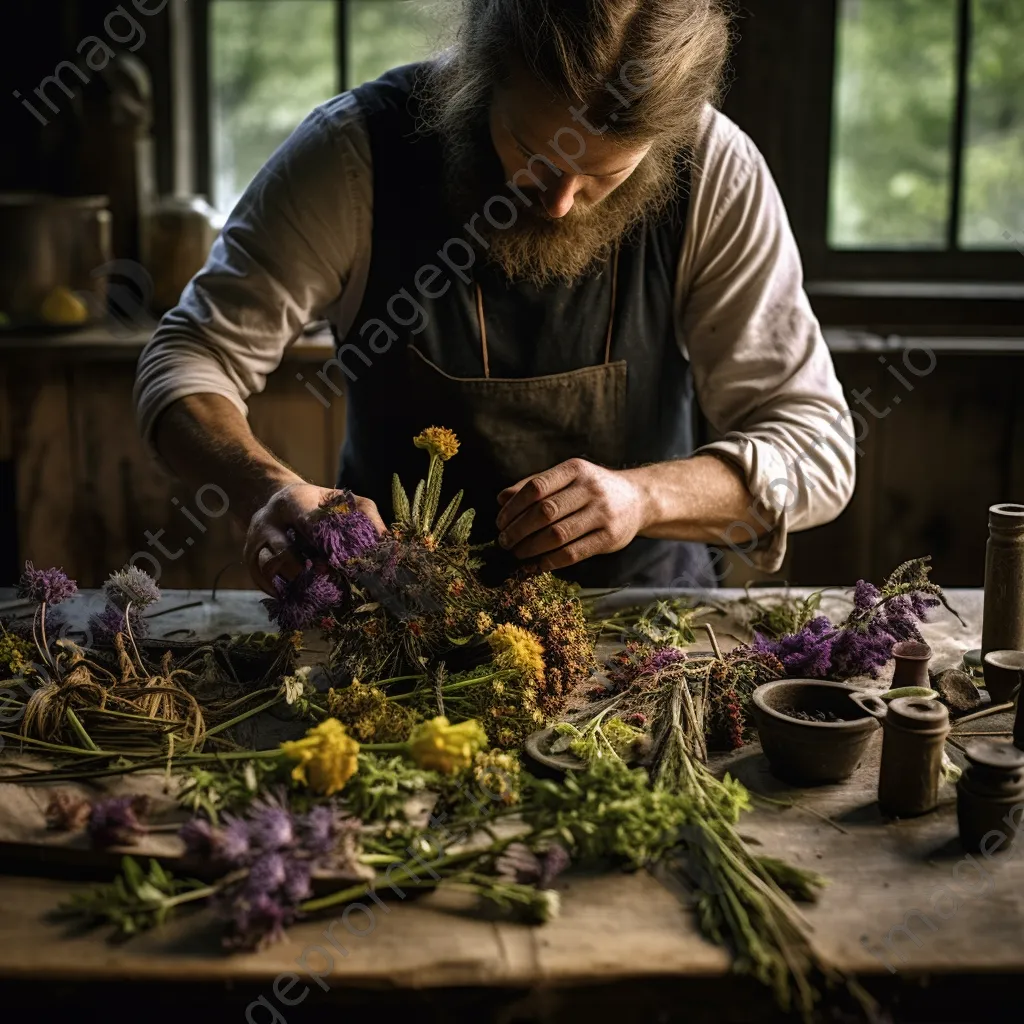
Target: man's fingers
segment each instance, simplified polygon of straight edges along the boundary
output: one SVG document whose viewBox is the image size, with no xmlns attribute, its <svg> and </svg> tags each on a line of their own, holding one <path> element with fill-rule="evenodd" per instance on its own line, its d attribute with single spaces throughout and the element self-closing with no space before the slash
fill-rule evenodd
<svg viewBox="0 0 1024 1024">
<path fill-rule="evenodd" d="M 601 524 L 593 508 L 586 508 L 581 511 L 567 517 L 528 537 L 512 550 L 518 558 L 527 559 L 554 552 L 597 530 Z"/>
<path fill-rule="evenodd" d="M 591 496 L 586 487 L 576 483 L 533 504 L 501 533 L 498 539 L 501 546 L 513 550 L 521 557 L 520 546 L 524 544 L 530 545 L 530 553 L 537 553 L 557 547 L 594 528 L 597 523 L 589 523 L 585 529 L 574 529 L 578 524 L 571 522 L 579 517 L 574 515 L 587 506 Z M 540 535 L 555 541 L 535 550 L 532 544 Z M 576 531 L 562 535 L 567 529 Z"/>
<path fill-rule="evenodd" d="M 277 596 L 273 585 L 273 573 L 266 575 L 264 571 L 264 563 L 269 559 L 289 549 L 289 542 L 285 533 L 276 527 L 265 524 L 250 531 L 244 547 L 243 558 L 253 581 L 259 588 L 271 596 Z"/>
<path fill-rule="evenodd" d="M 381 516 L 375 503 L 372 500 L 356 496 L 356 507 L 369 518 L 379 533 L 384 533 L 387 528 Z"/>
<path fill-rule="evenodd" d="M 497 517 L 497 529 L 502 532 L 531 505 L 566 487 L 574 480 L 580 476 L 587 464 L 581 459 L 571 459 L 556 466 L 551 469 L 521 481 L 500 493 L 505 494 L 509 489 L 516 492 L 506 500 Z"/>
<path fill-rule="evenodd" d="M 612 538 L 606 530 L 600 529 L 592 532 L 555 551 L 545 555 L 538 560 L 538 567 L 543 571 L 552 571 L 570 566 L 598 554 L 612 550 Z"/>
</svg>

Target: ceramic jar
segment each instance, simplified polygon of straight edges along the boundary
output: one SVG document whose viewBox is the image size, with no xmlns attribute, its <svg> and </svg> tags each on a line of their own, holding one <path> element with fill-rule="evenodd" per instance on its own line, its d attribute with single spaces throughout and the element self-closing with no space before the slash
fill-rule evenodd
<svg viewBox="0 0 1024 1024">
<path fill-rule="evenodd" d="M 957 814 L 961 844 L 966 852 L 980 852 L 987 857 L 999 850 L 1007 850 L 1012 845 L 1024 811 L 1024 751 L 1009 743 L 990 740 L 978 740 L 966 747 L 968 766 L 957 785 Z"/>
<path fill-rule="evenodd" d="M 929 812 L 937 806 L 942 757 L 945 740 L 950 728 L 947 708 L 936 700 L 917 697 L 905 697 L 892 700 L 882 721 L 883 735 L 878 794 L 880 809 L 887 815 L 900 818 L 916 816 Z"/>
</svg>

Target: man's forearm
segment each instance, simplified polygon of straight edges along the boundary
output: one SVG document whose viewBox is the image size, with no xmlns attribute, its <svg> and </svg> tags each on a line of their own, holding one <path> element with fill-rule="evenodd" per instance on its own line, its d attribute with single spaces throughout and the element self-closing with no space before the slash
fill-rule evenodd
<svg viewBox="0 0 1024 1024">
<path fill-rule="evenodd" d="M 640 535 L 645 537 L 721 544 L 733 538 L 733 527 L 740 523 L 752 528 L 759 537 L 766 533 L 765 516 L 758 514 L 757 503 L 749 491 L 743 473 L 726 460 L 710 455 L 698 455 L 688 459 L 651 465 L 624 471 L 643 494 L 644 514 Z"/>
<path fill-rule="evenodd" d="M 255 438 L 245 418 L 229 400 L 219 395 L 197 393 L 176 401 L 163 412 L 157 423 L 154 438 L 155 446 L 161 457 L 177 476 L 192 484 L 215 483 L 228 494 L 232 512 L 244 523 L 282 487 L 302 481 L 301 477 L 283 464 Z"/>
</svg>

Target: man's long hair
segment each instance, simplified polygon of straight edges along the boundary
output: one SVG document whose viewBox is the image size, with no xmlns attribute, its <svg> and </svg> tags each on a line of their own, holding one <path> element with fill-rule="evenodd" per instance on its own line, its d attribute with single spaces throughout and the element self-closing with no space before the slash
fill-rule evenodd
<svg viewBox="0 0 1024 1024">
<path fill-rule="evenodd" d="M 666 138 L 681 148 L 695 145 L 704 106 L 718 99 L 729 42 L 729 18 L 724 0 L 462 0 L 462 14 L 455 43 L 435 62 L 430 76 L 426 117 L 430 127 L 450 136 L 487 105 L 494 87 L 517 61 L 555 94 L 589 104 L 587 119 L 609 125 L 609 135 L 626 143 L 643 144 Z M 630 101 L 625 107 L 612 89 Z"/>
<path fill-rule="evenodd" d="M 566 128 L 570 128 L 572 104 L 586 105 L 584 117 L 609 139 L 648 150 L 631 176 L 589 209 L 575 206 L 559 219 L 525 214 L 512 229 L 481 229 L 487 239 L 488 259 L 502 267 L 509 277 L 542 285 L 554 279 L 575 281 L 608 260 L 614 246 L 637 226 L 660 215 L 677 192 L 680 161 L 697 148 L 704 109 L 718 97 L 729 41 L 729 24 L 723 0 L 462 0 L 462 17 L 455 43 L 430 65 L 421 86 L 421 129 L 437 132 L 445 143 L 448 193 L 455 209 L 469 213 L 479 209 L 498 183 L 486 168 L 490 146 L 486 139 L 487 112 L 496 86 L 516 70 L 524 70 L 566 103 Z M 526 202 L 536 212 L 538 201 Z"/>
</svg>

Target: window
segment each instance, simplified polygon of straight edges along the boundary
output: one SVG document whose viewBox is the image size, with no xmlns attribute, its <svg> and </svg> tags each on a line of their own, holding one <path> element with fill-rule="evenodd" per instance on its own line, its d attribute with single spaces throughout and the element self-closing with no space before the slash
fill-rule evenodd
<svg viewBox="0 0 1024 1024">
<path fill-rule="evenodd" d="M 426 57 L 439 46 L 441 23 L 431 0 L 207 0 L 197 19 L 196 41 L 201 67 L 205 67 L 205 89 L 199 89 L 198 130 L 207 137 L 200 146 L 200 180 L 205 182 L 214 207 L 228 213 L 264 162 L 314 107 L 340 91 L 376 77 L 389 68 Z"/>
<path fill-rule="evenodd" d="M 1015 235 L 1024 224 L 1024 0 L 841 0 L 838 7 L 828 242 L 833 249 L 1012 249 Z"/>
</svg>

